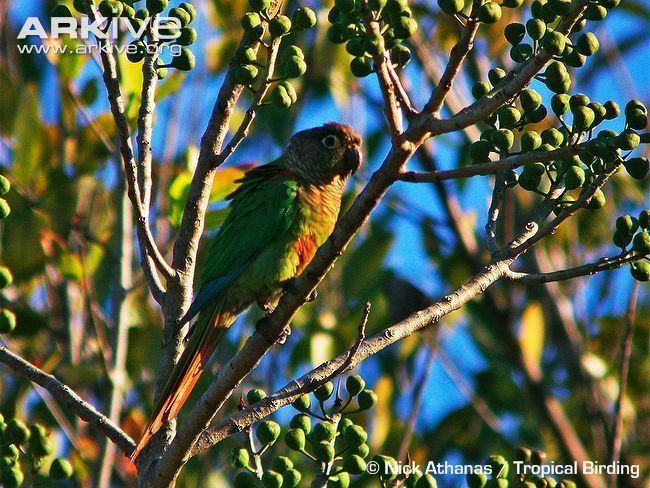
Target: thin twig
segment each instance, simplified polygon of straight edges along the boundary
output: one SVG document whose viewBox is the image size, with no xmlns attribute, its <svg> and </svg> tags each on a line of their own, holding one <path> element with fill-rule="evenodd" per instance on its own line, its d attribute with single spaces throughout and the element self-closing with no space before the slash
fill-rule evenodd
<svg viewBox="0 0 650 488">
<path fill-rule="evenodd" d="M 639 282 L 635 280 L 632 292 L 630 298 L 627 312 L 626 329 L 621 346 L 621 351 L 619 385 L 619 390 L 615 404 L 614 417 L 610 443 L 610 463 L 613 464 L 617 463 L 620 457 L 622 441 L 622 428 L 623 424 L 622 405 L 626 393 L 627 381 L 631 355 L 634 332 L 634 320 L 639 288 Z M 616 474 L 612 474 L 610 477 L 611 486 L 616 486 Z"/>
<path fill-rule="evenodd" d="M 644 255 L 634 254 L 627 255 L 625 254 L 603 258 L 598 261 L 571 268 L 551 272 L 533 273 L 527 273 L 510 271 L 506 277 L 511 280 L 526 283 L 545 283 L 561 281 L 565 281 L 579 277 L 588 276 L 604 271 L 616 269 L 628 264 L 644 258 Z"/>
<path fill-rule="evenodd" d="M 475 164 L 447 170 L 429 171 L 423 172 L 411 171 L 407 171 L 400 174 L 399 179 L 406 182 L 421 183 L 425 183 L 466 178 L 477 176 L 495 174 L 507 170 L 515 169 L 525 165 L 540 162 L 545 162 L 563 159 L 578 154 L 582 145 L 564 147 L 548 151 L 534 151 L 511 156 L 491 162 Z"/>
<path fill-rule="evenodd" d="M 423 113 L 431 113 L 437 115 L 444 104 L 447 97 L 452 87 L 454 79 L 458 74 L 465 59 L 473 47 L 474 40 L 480 24 L 477 19 L 478 9 L 481 5 L 481 1 L 474 0 L 472 4 L 472 8 L 469 19 L 462 30 L 461 36 L 457 44 L 451 50 L 449 61 L 442 76 L 438 85 L 423 109 Z"/>
<path fill-rule="evenodd" d="M 364 308 L 362 312 L 362 316 L 359 324 L 355 341 L 349 351 L 346 359 L 340 367 L 335 372 L 331 377 L 334 378 L 338 376 L 346 370 L 353 362 L 358 351 L 366 337 L 365 332 L 371 308 L 371 302 L 367 299 L 364 303 Z"/>
<path fill-rule="evenodd" d="M 493 255 L 498 251 L 499 247 L 497 240 L 497 223 L 505 196 L 506 186 L 505 174 L 502 172 L 498 172 L 495 177 L 494 187 L 490 206 L 488 210 L 488 219 L 485 226 L 486 238 L 486 244 L 489 254 Z"/>
</svg>

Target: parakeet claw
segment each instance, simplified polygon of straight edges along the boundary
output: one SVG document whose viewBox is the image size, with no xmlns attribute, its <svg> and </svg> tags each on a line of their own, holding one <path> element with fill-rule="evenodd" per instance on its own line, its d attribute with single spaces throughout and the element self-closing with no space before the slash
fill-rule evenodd
<svg viewBox="0 0 650 488">
<path fill-rule="evenodd" d="M 315 289 L 311 291 L 306 300 L 307 302 L 311 302 L 315 300 L 317 298 L 318 294 L 317 289 L 316 291 Z"/>
<path fill-rule="evenodd" d="M 262 307 L 266 315 L 269 315 L 273 313 L 276 307 L 272 305 L 268 304 L 264 304 Z"/>
<path fill-rule="evenodd" d="M 284 344 L 288 338 L 291 333 L 291 328 L 290 326 L 286 326 L 283 330 L 281 335 L 277 342 L 279 344 Z"/>
</svg>

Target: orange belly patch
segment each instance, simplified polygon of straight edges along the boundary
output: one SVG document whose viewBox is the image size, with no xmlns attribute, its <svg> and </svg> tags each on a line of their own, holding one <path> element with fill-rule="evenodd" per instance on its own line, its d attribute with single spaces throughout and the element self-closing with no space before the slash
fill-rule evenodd
<svg viewBox="0 0 650 488">
<path fill-rule="evenodd" d="M 305 266 L 310 262 L 314 255 L 316 251 L 317 247 L 314 237 L 311 235 L 307 235 L 300 237 L 296 243 L 295 248 L 298 258 L 297 274 L 302 272 Z"/>
</svg>

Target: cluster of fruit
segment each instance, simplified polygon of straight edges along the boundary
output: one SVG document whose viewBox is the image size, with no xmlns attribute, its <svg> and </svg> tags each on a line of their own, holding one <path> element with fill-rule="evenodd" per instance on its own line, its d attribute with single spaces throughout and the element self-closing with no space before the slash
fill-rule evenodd
<svg viewBox="0 0 650 488">
<path fill-rule="evenodd" d="M 637 218 L 627 215 L 619 217 L 616 221 L 615 230 L 613 234 L 613 240 L 614 244 L 622 249 L 622 252 L 627 252 L 628 246 L 632 245 L 632 251 L 647 258 L 644 258 L 630 264 L 630 274 L 637 280 L 643 282 L 650 280 L 650 262 L 648 258 L 650 255 L 650 210 L 642 210 Z"/>
<path fill-rule="evenodd" d="M 350 63 L 351 72 L 358 77 L 364 77 L 373 72 L 373 57 L 382 54 L 385 50 L 389 50 L 391 60 L 396 68 L 402 69 L 409 63 L 411 56 L 410 49 L 401 43 L 413 35 L 418 27 L 407 0 L 371 0 L 367 2 L 368 14 L 372 20 L 378 22 L 378 31 L 374 32 L 368 30 L 364 22 L 361 3 L 354 0 L 336 0 L 328 15 L 328 20 L 332 24 L 328 30 L 327 34 L 330 41 L 337 44 L 345 44 L 346 51 L 354 57 Z"/>
<path fill-rule="evenodd" d="M 258 59 L 260 52 L 259 45 L 267 45 L 263 40 L 267 35 L 272 40 L 277 40 L 295 32 L 307 30 L 315 26 L 317 21 L 316 13 L 308 7 L 301 7 L 294 11 L 291 17 L 280 14 L 272 16 L 269 11 L 271 5 L 270 0 L 249 0 L 250 11 L 246 12 L 240 21 L 244 31 L 244 41 L 236 51 L 234 57 L 233 74 L 236 82 L 251 88 L 259 79 L 261 63 Z M 288 80 L 298 78 L 306 73 L 307 67 L 303 51 L 294 42 L 292 38 L 281 45 L 281 54 L 278 58 L 277 65 L 280 77 L 271 94 L 271 101 L 280 108 L 287 108 L 297 101 L 296 90 Z"/>
<path fill-rule="evenodd" d="M 471 144 L 469 154 L 475 163 L 485 163 L 490 161 L 490 154 L 508 155 L 515 144 L 515 129 L 521 132 L 519 144 L 521 153 L 537 151 L 541 153 L 564 147 L 574 147 L 577 153 L 571 157 L 546 163 L 540 162 L 525 165 L 520 175 L 511 170 L 506 177 L 506 184 L 510 187 L 520 185 L 523 189 L 545 195 L 550 182 L 564 185 L 565 191 L 570 191 L 588 188 L 598 174 L 608 171 L 621 162 L 632 178 L 641 179 L 648 175 L 649 165 L 645 157 L 631 157 L 621 152 L 634 150 L 642 141 L 641 137 L 635 130 L 643 129 L 647 124 L 647 110 L 639 100 L 632 100 L 625 107 L 626 124 L 621 134 L 610 130 L 602 130 L 593 138 L 593 130 L 605 120 L 612 120 L 619 116 L 620 110 L 615 102 L 609 101 L 604 104 L 593 102 L 584 94 L 555 94 L 550 101 L 551 109 L 560 122 L 559 127 L 545 129 L 540 134 L 533 130 L 523 130 L 526 124 L 540 122 L 546 118 L 548 111 L 542 103 L 542 95 L 531 89 L 524 89 L 518 97 L 519 104 L 505 105 L 486 121 L 491 127 L 482 132 L 480 140 Z M 489 82 L 477 83 L 473 88 L 473 96 L 480 99 L 507 74 L 496 67 L 488 73 Z M 598 189 L 586 207 L 597 210 L 605 205 L 605 195 Z M 572 203 L 576 199 L 565 193 L 557 203 L 563 206 Z M 587 142 L 577 144 L 578 138 L 588 134 Z M 564 119 L 571 112 L 571 127 Z M 547 71 L 554 69 L 552 64 Z"/>
<path fill-rule="evenodd" d="M 342 397 L 331 382 L 326 383 L 313 392 L 318 409 L 313 405 L 310 395 L 305 395 L 297 399 L 292 405 L 299 413 L 292 418 L 283 439 L 285 444 L 290 450 L 301 453 L 309 460 L 317 464 L 321 471 L 317 478 L 327 479 L 327 487 L 347 488 L 350 483 L 350 475 L 358 475 L 365 472 L 369 448 L 366 443 L 368 435 L 360 425 L 356 424 L 347 416 L 370 409 L 377 403 L 377 395 L 371 389 L 366 389 L 364 380 L 359 375 L 351 375 L 345 380 L 346 398 Z M 261 446 L 257 452 L 247 448 L 237 448 L 232 451 L 231 458 L 234 467 L 240 469 L 234 480 L 234 487 L 243 488 L 263 485 L 270 488 L 295 487 L 301 482 L 302 474 L 288 457 L 282 456 L 275 458 L 270 469 L 259 471 L 251 463 L 252 456 L 259 458 L 281 437 L 282 429 L 276 422 L 267 420 L 258 423 L 254 429 L 255 437 Z M 261 389 L 248 391 L 246 403 L 253 405 L 267 396 Z"/>
<path fill-rule="evenodd" d="M 54 459 L 50 464 L 47 475 L 39 473 L 44 462 L 54 451 L 54 446 L 50 434 L 41 424 L 33 424 L 28 427 L 20 420 L 16 418 L 11 418 L 5 423 L 4 418 L 0 413 L 0 484 L 6 488 L 13 488 L 22 486 L 25 479 L 24 471 L 28 470 L 38 478 L 34 483 L 44 482 L 48 478 L 54 480 L 60 480 L 70 478 L 73 473 L 73 468 L 68 460 L 61 458 Z"/>
<path fill-rule="evenodd" d="M 503 13 L 501 7 L 511 8 L 515 8 L 519 7 L 523 4 L 523 0 L 504 0 L 501 4 L 489 0 L 482 3 L 478 8 L 475 16 L 472 20 L 488 24 L 494 23 L 501 19 Z M 465 7 L 465 0 L 438 0 L 438 4 L 441 10 L 448 15 L 470 19 L 463 11 Z"/>
<path fill-rule="evenodd" d="M 10 333 L 15 329 L 16 323 L 16 318 L 13 312 L 7 309 L 0 309 L 0 334 L 5 334 Z M 11 271 L 6 267 L 0 265 L 0 290 L 1 290 L 11 285 L 13 278 Z M 11 211 L 8 203 L 4 198 L 0 198 L 0 221 L 8 217 Z M 0 174 L 0 195 L 6 195 L 10 189 L 10 181 L 5 177 Z"/>
</svg>

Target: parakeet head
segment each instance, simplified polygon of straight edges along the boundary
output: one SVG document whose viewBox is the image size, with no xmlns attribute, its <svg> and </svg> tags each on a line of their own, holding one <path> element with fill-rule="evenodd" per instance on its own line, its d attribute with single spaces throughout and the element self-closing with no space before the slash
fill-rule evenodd
<svg viewBox="0 0 650 488">
<path fill-rule="evenodd" d="M 293 135 L 283 154 L 283 159 L 287 168 L 306 180 L 313 183 L 329 182 L 336 176 L 346 178 L 357 171 L 361 163 L 361 136 L 349 125 L 332 122 L 328 122 L 322 126 L 301 131 Z"/>
</svg>

